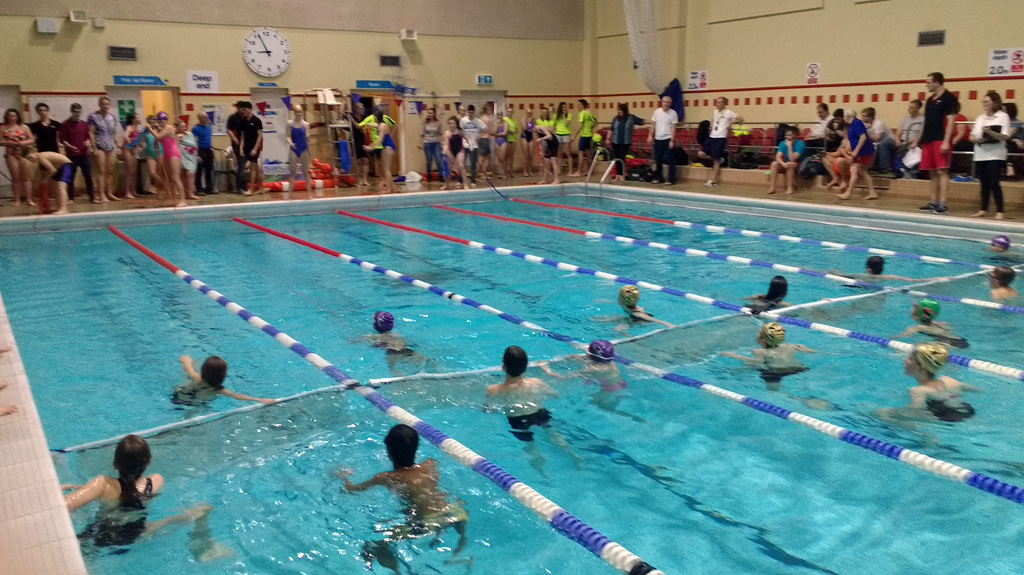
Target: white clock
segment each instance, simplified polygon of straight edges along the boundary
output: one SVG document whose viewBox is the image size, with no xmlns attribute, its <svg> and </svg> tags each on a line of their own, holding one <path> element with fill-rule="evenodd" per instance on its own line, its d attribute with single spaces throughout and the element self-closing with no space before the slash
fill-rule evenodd
<svg viewBox="0 0 1024 575">
<path fill-rule="evenodd" d="M 242 55 L 245 62 L 252 71 L 261 76 L 268 77 L 276 77 L 281 75 L 288 69 L 291 59 L 290 45 L 280 32 L 272 28 L 265 27 L 252 30 L 243 41 Z"/>
</svg>

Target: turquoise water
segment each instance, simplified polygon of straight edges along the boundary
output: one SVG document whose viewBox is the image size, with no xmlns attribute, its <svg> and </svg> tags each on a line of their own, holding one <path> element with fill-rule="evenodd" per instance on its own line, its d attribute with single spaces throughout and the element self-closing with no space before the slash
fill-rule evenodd
<svg viewBox="0 0 1024 575">
<path fill-rule="evenodd" d="M 713 397 L 630 371 L 617 408 L 646 420 L 641 422 L 599 409 L 590 400 L 594 390 L 574 379 L 556 383 L 562 396 L 548 404 L 573 451 L 583 458 L 582 470 L 556 448 L 539 440 L 546 473 L 537 472 L 501 416 L 482 412 L 483 386 L 499 381 L 493 374 L 385 385 L 383 394 L 477 451 L 667 573 L 930 572 L 1017 572 L 1021 518 L 1018 506 Z M 279 397 L 332 384 L 330 380 L 105 231 L 2 237 L 0 284 L 51 447 L 62 447 L 242 405 L 221 397 L 205 410 L 171 405 L 170 388 L 182 381 L 177 356 L 222 355 L 230 365 L 227 387 L 253 396 Z M 187 551 L 188 527 L 139 543 L 127 554 L 89 558 L 92 573 L 333 573 L 360 570 L 359 549 L 383 520 L 400 516 L 399 504 L 386 491 L 341 495 L 331 469 L 352 466 L 360 479 L 387 467 L 381 440 L 392 422 L 354 395 L 325 394 L 153 438 L 154 471 L 168 478 L 166 493 L 153 502 L 152 519 L 202 500 L 215 506 L 209 523 L 216 538 L 236 551 L 234 560 L 197 564 Z M 452 372 L 496 366 L 506 345 L 522 345 L 535 360 L 563 355 L 569 348 L 488 315 L 228 221 L 121 228 L 128 234 L 360 379 L 392 376 L 381 352 L 360 342 L 376 309 L 395 313 L 397 330 L 429 359 L 427 371 Z M 902 374 L 902 357 L 876 346 L 789 327 L 789 338 L 819 352 L 802 358 L 811 370 L 786 379 L 781 392 L 769 392 L 756 374 L 716 354 L 721 351 L 750 352 L 757 327 L 751 319 L 737 318 L 689 327 L 618 346 L 621 354 L 812 415 L 1021 485 L 1024 469 L 1016 444 L 1024 435 L 1016 410 L 1021 383 L 952 368 L 948 374 L 985 390 L 971 399 L 979 415 L 965 425 L 924 424 L 912 429 L 893 427 L 872 417 L 874 408 L 904 405 L 911 380 Z M 616 314 L 616 284 L 334 215 L 259 219 L 258 223 L 422 279 L 585 341 L 645 333 L 650 327 L 633 327 L 625 334 L 594 318 Z M 774 272 L 422 208 L 363 212 L 376 217 L 733 301 L 765 290 Z M 612 572 L 582 549 L 555 533 L 490 483 L 424 444 L 421 455 L 440 459 L 443 487 L 467 504 L 472 572 L 551 573 Z M 461 206 L 481 211 L 818 269 L 861 270 L 864 255 L 734 236 L 720 236 L 645 223 L 502 202 Z M 764 230 L 976 261 L 987 255 L 974 243 L 592 198 L 568 197 L 552 201 L 615 211 Z M 964 354 L 1016 367 L 1024 366 L 1024 353 L 1014 340 L 1024 318 L 949 304 L 941 313 L 972 345 Z M 909 324 L 909 298 L 892 295 L 820 308 L 810 319 L 893 337 Z M 413 573 L 466 573 L 466 564 L 446 564 L 453 541 L 447 537 L 437 550 L 425 540 L 398 546 Z M 721 310 L 646 291 L 640 304 L 674 325 L 719 316 Z M 62 482 L 78 482 L 109 470 L 112 447 L 59 458 Z M 792 304 L 855 294 L 831 282 L 790 275 Z M 962 269 L 892 259 L 888 272 L 915 277 L 962 273 Z M 935 287 L 951 295 L 985 297 L 987 283 L 981 275 Z M 814 397 L 830 401 L 833 411 L 811 411 L 801 400 Z M 74 517 L 79 528 L 92 518 L 85 510 Z"/>
</svg>

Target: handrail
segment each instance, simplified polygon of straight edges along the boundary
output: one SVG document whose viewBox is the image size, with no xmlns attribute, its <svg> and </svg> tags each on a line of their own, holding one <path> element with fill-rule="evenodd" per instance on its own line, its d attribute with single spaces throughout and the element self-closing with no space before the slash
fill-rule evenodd
<svg viewBox="0 0 1024 575">
<path fill-rule="evenodd" d="M 601 151 L 600 149 L 594 150 L 593 157 L 592 161 L 585 180 L 584 185 L 588 184 L 594 169 L 601 155 Z"/>
<path fill-rule="evenodd" d="M 599 183 L 604 184 L 609 176 L 612 169 L 613 169 L 617 162 L 622 164 L 622 173 L 625 174 L 626 172 L 626 168 L 623 160 L 619 158 L 614 158 L 607 169 L 605 171 Z"/>
</svg>

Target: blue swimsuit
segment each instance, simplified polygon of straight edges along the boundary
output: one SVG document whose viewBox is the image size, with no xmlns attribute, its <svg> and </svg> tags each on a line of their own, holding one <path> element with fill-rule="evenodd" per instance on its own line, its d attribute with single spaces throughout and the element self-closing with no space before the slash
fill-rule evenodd
<svg viewBox="0 0 1024 575">
<path fill-rule="evenodd" d="M 297 157 L 301 157 L 307 150 L 308 146 L 304 127 L 300 125 L 299 127 L 291 126 L 291 139 L 294 146 L 294 152 Z"/>
<path fill-rule="evenodd" d="M 393 150 L 396 150 L 396 147 L 390 135 L 391 134 L 385 134 L 382 143 L 383 147 L 390 148 Z"/>
</svg>

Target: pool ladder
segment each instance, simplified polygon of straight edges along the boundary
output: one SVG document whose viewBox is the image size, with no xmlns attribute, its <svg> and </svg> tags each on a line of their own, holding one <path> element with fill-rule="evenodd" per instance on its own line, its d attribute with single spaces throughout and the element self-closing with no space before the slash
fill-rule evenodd
<svg viewBox="0 0 1024 575">
<path fill-rule="evenodd" d="M 603 185 L 609 176 L 611 171 L 616 164 L 617 163 L 621 164 L 622 172 L 620 173 L 625 174 L 625 165 L 623 160 L 615 158 L 609 163 L 610 164 L 599 181 L 601 185 L 601 189 L 603 192 Z M 599 149 L 595 154 L 587 174 L 584 187 L 587 188 L 597 162 L 598 162 L 607 151 L 603 149 Z"/>
</svg>

